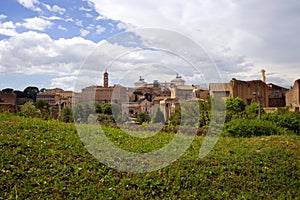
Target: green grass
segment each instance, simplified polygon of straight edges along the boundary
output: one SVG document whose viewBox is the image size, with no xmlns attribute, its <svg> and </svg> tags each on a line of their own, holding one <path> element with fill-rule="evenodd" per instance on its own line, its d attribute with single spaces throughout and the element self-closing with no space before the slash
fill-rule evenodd
<svg viewBox="0 0 300 200">
<path fill-rule="evenodd" d="M 132 173 L 119 172 L 102 164 L 89 153 L 83 145 L 77 133 L 74 125 L 52 121 L 45 121 L 37 119 L 24 118 L 0 113 L 0 199 L 98 199 L 246 199 L 300 199 L 300 136 L 293 135 L 266 136 L 247 138 L 241 138 L 221 137 L 212 151 L 203 160 L 198 157 L 203 137 L 196 137 L 188 151 L 170 166 L 153 172 L 136 174 Z M 151 151 L 160 148 L 174 137 L 174 134 L 161 133 L 154 137 L 145 139 L 130 137 L 115 129 L 106 129 L 108 137 L 117 145 L 125 149 L 137 152 Z"/>
</svg>

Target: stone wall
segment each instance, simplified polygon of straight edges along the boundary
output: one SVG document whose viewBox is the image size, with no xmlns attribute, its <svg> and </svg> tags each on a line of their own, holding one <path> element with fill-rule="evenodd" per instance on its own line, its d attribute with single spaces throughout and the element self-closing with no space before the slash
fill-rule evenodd
<svg viewBox="0 0 300 200">
<path fill-rule="evenodd" d="M 300 106 L 300 79 L 299 79 L 294 82 L 294 86 L 286 93 L 286 106 L 289 107 L 299 108 Z"/>
<path fill-rule="evenodd" d="M 16 105 L 16 94 L 12 92 L 10 93 L 8 93 L 0 92 L 0 102 L 7 103 L 14 105 Z"/>
<path fill-rule="evenodd" d="M 15 113 L 16 111 L 16 103 L 17 101 L 16 94 L 11 92 L 12 93 L 8 93 L 0 92 L 0 112 L 8 112 Z"/>
<path fill-rule="evenodd" d="M 250 105 L 253 102 L 258 102 L 258 92 L 260 95 L 260 102 L 263 107 L 268 107 L 269 103 L 268 98 L 268 89 L 266 83 L 260 80 L 246 81 L 244 81 L 233 79 L 230 82 L 232 88 L 232 92 L 231 96 L 235 98 L 236 97 L 243 99 L 246 104 L 246 105 Z M 254 96 L 254 93 L 256 93 L 256 96 Z"/>
</svg>

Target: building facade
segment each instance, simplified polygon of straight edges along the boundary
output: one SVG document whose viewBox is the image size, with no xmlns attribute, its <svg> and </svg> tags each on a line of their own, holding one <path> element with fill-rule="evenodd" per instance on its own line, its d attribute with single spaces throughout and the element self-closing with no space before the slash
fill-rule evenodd
<svg viewBox="0 0 300 200">
<path fill-rule="evenodd" d="M 300 105 L 300 79 L 299 79 L 295 81 L 293 87 L 289 90 L 286 93 L 286 106 L 293 110 L 299 111 Z"/>
<path fill-rule="evenodd" d="M 286 105 L 286 94 L 288 90 L 289 89 L 270 83 L 268 85 L 267 83 L 268 91 L 269 107 L 285 107 Z"/>
<path fill-rule="evenodd" d="M 222 98 L 232 97 L 233 98 L 239 97 L 239 98 L 243 99 L 246 104 L 246 105 L 250 105 L 252 102 L 256 102 L 260 101 L 260 102 L 264 107 L 268 107 L 269 105 L 268 92 L 268 88 L 266 83 L 261 80 L 244 81 L 238 80 L 233 78 L 230 82 L 231 83 L 211 83 L 209 89 L 212 96 L 216 95 Z"/>
</svg>

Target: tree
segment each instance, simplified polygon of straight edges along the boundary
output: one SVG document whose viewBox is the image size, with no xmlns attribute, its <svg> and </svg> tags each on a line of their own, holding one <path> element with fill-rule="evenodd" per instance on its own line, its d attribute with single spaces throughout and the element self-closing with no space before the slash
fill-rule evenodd
<svg viewBox="0 0 300 200">
<path fill-rule="evenodd" d="M 40 93 L 44 93 L 46 90 L 46 88 L 42 88 L 41 90 L 40 88 Z"/>
<path fill-rule="evenodd" d="M 211 103 L 211 99 L 209 97 L 208 100 L 204 102 L 199 102 L 199 110 L 200 114 L 199 125 L 201 127 L 208 125 L 210 122 Z"/>
<path fill-rule="evenodd" d="M 103 114 L 107 114 L 110 115 L 114 114 L 118 115 L 120 111 L 120 109 L 118 105 L 114 103 L 105 103 L 101 105 L 101 109 Z"/>
<path fill-rule="evenodd" d="M 35 104 L 34 103 L 35 107 L 41 111 L 41 115 L 43 119 L 49 119 L 51 115 L 50 114 L 50 109 L 49 109 L 50 107 L 47 101 L 43 100 L 38 100 Z"/>
<path fill-rule="evenodd" d="M 159 107 L 154 114 L 153 121 L 153 123 L 164 123 L 165 122 L 164 115 L 161 111 Z"/>
<path fill-rule="evenodd" d="M 180 125 L 181 121 L 181 109 L 180 107 L 176 107 L 175 109 L 175 113 L 170 116 L 169 123 L 171 125 L 175 125 L 173 126 L 177 125 Z"/>
<path fill-rule="evenodd" d="M 34 106 L 31 102 L 29 102 L 25 103 L 21 108 L 20 116 L 21 114 L 21 116 L 30 117 L 40 117 L 41 115 L 41 111 Z"/>
<path fill-rule="evenodd" d="M 180 124 L 182 125 L 194 127 L 197 126 L 199 126 L 200 115 L 200 111 L 199 102 L 194 102 L 184 101 L 186 102 L 182 102 L 180 106 L 181 110 L 181 120 Z"/>
<path fill-rule="evenodd" d="M 255 102 L 246 107 L 246 111 L 247 117 L 253 119 L 257 117 L 258 115 L 258 103 Z M 264 112 L 264 110 L 262 106 L 260 106 L 260 113 L 263 114 Z"/>
<path fill-rule="evenodd" d="M 147 123 L 151 121 L 151 119 L 149 115 L 145 113 L 141 112 L 138 114 L 138 116 L 136 120 L 137 122 L 141 124 L 145 122 L 147 122 Z"/>
<path fill-rule="evenodd" d="M 45 108 L 49 108 L 49 105 L 47 101 L 43 100 L 38 100 L 35 104 L 35 106 L 36 108 L 41 110 Z"/>
<path fill-rule="evenodd" d="M 95 112 L 98 114 L 102 113 L 101 105 L 96 101 L 94 103 L 95 108 Z"/>
<path fill-rule="evenodd" d="M 12 93 L 14 90 L 11 88 L 6 88 L 1 91 L 4 93 Z"/>
<path fill-rule="evenodd" d="M 80 123 L 86 123 L 88 122 L 88 118 L 90 114 L 97 114 L 101 113 L 102 108 L 101 107 L 98 102 L 96 102 L 92 101 L 88 103 L 84 103 L 76 104 L 77 105 L 73 106 L 74 120 L 75 122 Z"/>
<path fill-rule="evenodd" d="M 240 98 L 238 97 L 236 98 L 227 98 L 226 101 L 226 122 L 230 121 L 232 119 L 239 118 L 243 116 L 246 106 L 245 102 Z"/>
<path fill-rule="evenodd" d="M 17 98 L 26 98 L 26 94 L 22 91 L 16 90 L 14 92 L 17 96 Z"/>
<path fill-rule="evenodd" d="M 38 88 L 33 86 L 30 86 L 26 88 L 25 87 L 24 91 L 23 91 L 27 98 L 32 99 L 34 103 L 36 100 L 36 96 L 39 92 L 39 89 Z"/>
<path fill-rule="evenodd" d="M 85 103 L 81 103 L 83 104 L 78 104 L 73 107 L 74 119 L 75 122 L 80 123 L 87 123 L 88 121 L 88 117 L 91 113 L 92 114 L 96 112 L 92 110 L 94 109 L 89 105 L 91 104 Z"/>
<path fill-rule="evenodd" d="M 101 109 L 103 114 L 106 114 L 111 115 L 112 113 L 112 104 L 110 103 L 105 103 L 101 105 Z"/>
<path fill-rule="evenodd" d="M 61 114 L 60 121 L 68 123 L 73 122 L 74 122 L 72 109 L 70 107 L 66 107 L 62 109 Z"/>
</svg>

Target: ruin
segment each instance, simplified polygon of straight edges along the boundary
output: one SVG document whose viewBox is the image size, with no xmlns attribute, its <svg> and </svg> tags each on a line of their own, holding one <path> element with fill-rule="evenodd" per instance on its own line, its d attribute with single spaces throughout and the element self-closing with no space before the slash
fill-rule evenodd
<svg viewBox="0 0 300 200">
<path fill-rule="evenodd" d="M 299 79 L 295 81 L 293 87 L 291 87 L 291 89 L 287 91 L 286 96 L 286 105 L 290 110 L 295 111 L 299 111 L 300 103 L 300 79 Z"/>
<path fill-rule="evenodd" d="M 5 93 L 7 92 L 1 92 L 0 90 L 0 112 L 5 112 L 16 113 L 17 109 L 16 104 L 17 106 L 17 98 L 15 93 L 11 92 Z"/>
</svg>

